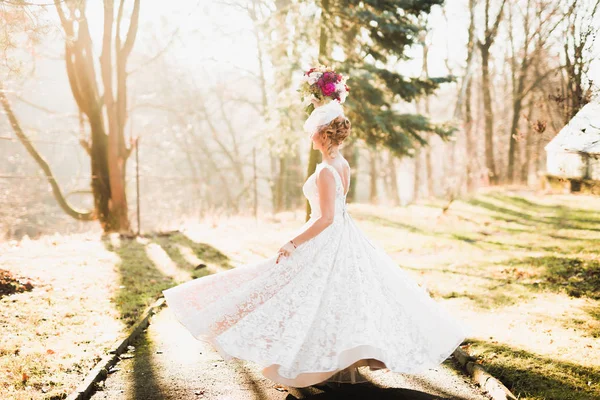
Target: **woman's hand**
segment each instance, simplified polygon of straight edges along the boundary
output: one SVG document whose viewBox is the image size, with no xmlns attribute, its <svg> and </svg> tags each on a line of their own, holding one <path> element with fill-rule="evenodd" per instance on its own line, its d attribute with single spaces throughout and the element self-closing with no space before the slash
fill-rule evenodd
<svg viewBox="0 0 600 400">
<path fill-rule="evenodd" d="M 276 262 L 277 265 L 282 257 L 287 257 L 292 254 L 295 250 L 296 248 L 292 241 L 289 241 L 281 247 L 278 252 L 278 256 Z"/>
</svg>

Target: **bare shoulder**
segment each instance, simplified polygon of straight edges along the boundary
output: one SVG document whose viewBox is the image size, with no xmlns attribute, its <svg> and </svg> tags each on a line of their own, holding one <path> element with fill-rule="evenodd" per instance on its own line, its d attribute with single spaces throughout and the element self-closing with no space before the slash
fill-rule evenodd
<svg viewBox="0 0 600 400">
<path fill-rule="evenodd" d="M 317 174 L 317 178 L 320 178 L 325 177 L 325 179 L 329 180 L 329 179 L 333 180 L 334 178 L 333 172 L 328 168 L 323 166 L 324 167 L 321 167 Z"/>
<path fill-rule="evenodd" d="M 316 182 L 318 187 L 321 188 L 335 187 L 335 178 L 333 172 L 329 168 L 323 167 L 318 172 L 316 176 Z"/>
</svg>

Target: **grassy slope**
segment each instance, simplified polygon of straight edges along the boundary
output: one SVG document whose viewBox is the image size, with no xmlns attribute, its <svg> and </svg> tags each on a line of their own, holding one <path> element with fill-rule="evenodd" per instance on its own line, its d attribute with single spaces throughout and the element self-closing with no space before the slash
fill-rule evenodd
<svg viewBox="0 0 600 400">
<path fill-rule="evenodd" d="M 458 315 L 471 329 L 469 352 L 479 357 L 485 365 L 523 399 L 600 399 L 600 261 L 600 199 L 586 196 L 545 196 L 491 192 L 465 201 L 456 201 L 445 215 L 433 203 L 431 207 L 415 206 L 390 212 L 384 216 L 375 209 L 364 210 L 360 208 L 353 213 L 386 248 L 402 267 L 414 272 L 416 278 Z"/>
<path fill-rule="evenodd" d="M 394 209 L 362 205 L 350 205 L 350 213 L 369 238 L 381 244 L 392 257 L 471 328 L 470 352 L 480 357 L 483 363 L 523 399 L 600 399 L 600 302 L 599 297 L 600 212 L 600 199 L 581 196 L 541 196 L 500 192 L 492 192 L 464 201 L 455 201 L 447 213 L 441 214 L 441 204 L 418 205 Z M 135 321 L 141 312 L 162 290 L 184 280 L 210 273 L 208 268 L 194 269 L 199 262 L 228 268 L 271 256 L 302 224 L 302 212 L 280 214 L 275 221 L 234 218 L 189 225 L 185 234 L 155 235 L 137 239 L 121 239 L 97 234 L 46 237 L 40 240 L 0 244 L 0 267 L 34 280 L 34 290 L 0 299 L 0 321 L 4 335 L 0 347 L 0 392 L 8 394 L 8 398 L 60 398 L 70 391 L 117 336 Z"/>
<path fill-rule="evenodd" d="M 522 399 L 587 400 L 600 398 L 600 254 L 600 198 L 588 196 L 555 195 L 543 196 L 527 192 L 521 193 L 493 191 L 453 203 L 447 213 L 442 213 L 445 202 L 390 208 L 350 204 L 350 213 L 368 237 L 382 245 L 401 267 L 408 271 L 454 314 L 461 318 L 470 330 L 469 351 L 498 376 Z M 229 254 L 238 253 L 249 247 L 258 249 L 257 256 L 267 256 L 290 237 L 292 229 L 301 225 L 302 213 L 278 216 L 286 218 L 283 222 L 255 224 L 252 220 L 233 219 L 216 227 L 190 227 L 189 232 Z"/>
</svg>

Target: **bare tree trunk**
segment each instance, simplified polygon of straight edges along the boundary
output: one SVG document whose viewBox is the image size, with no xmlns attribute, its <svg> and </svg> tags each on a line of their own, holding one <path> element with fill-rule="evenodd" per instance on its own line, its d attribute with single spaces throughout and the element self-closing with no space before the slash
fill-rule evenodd
<svg viewBox="0 0 600 400">
<path fill-rule="evenodd" d="M 522 99 L 520 95 L 513 99 L 513 113 L 510 133 L 507 172 L 507 177 L 509 182 L 512 183 L 515 181 L 515 160 L 518 149 L 518 144 L 517 137 L 522 105 Z M 520 76 L 517 90 L 521 93 L 524 86 L 524 77 Z"/>
<path fill-rule="evenodd" d="M 534 100 L 535 99 L 531 98 L 528 105 L 528 112 L 527 123 L 528 127 L 526 132 L 527 132 L 525 147 L 525 157 L 524 161 L 522 165 L 521 174 L 521 181 L 528 185 L 530 171 L 531 159 L 531 153 L 533 142 L 534 131 L 532 128 L 533 115 L 534 107 Z"/>
<path fill-rule="evenodd" d="M 91 143 L 81 142 L 91 156 L 92 188 L 97 215 L 105 231 L 130 231 L 127 202 L 125 173 L 127 160 L 135 144 L 131 137 L 129 148 L 125 142 L 125 127 L 127 119 L 127 76 L 126 65 L 137 35 L 139 20 L 140 0 L 135 0 L 125 41 L 121 42 L 121 23 L 124 7 L 124 0 L 120 2 L 114 25 L 114 0 L 104 0 L 104 19 L 102 53 L 100 58 L 101 76 L 104 91 L 101 97 L 97 84 L 93 58 L 93 47 L 85 11 L 86 2 L 69 5 L 67 17 L 63 3 L 59 0 L 54 0 L 54 4 L 67 37 L 65 47 L 65 58 L 70 86 L 79 110 L 86 115 L 92 132 Z M 113 29 L 115 32 L 114 49 L 116 60 L 114 67 L 112 62 L 113 46 Z M 116 86 L 113 81 L 113 67 L 116 74 Z M 103 111 L 106 107 L 106 125 Z"/>
<path fill-rule="evenodd" d="M 433 172 L 432 153 L 431 144 L 429 144 L 429 148 L 426 151 L 425 156 L 426 160 L 427 180 L 427 189 L 429 197 L 434 197 L 435 195 L 434 181 Z"/>
<path fill-rule="evenodd" d="M 277 176 L 275 172 L 277 169 L 278 158 L 275 154 L 271 154 L 270 159 L 270 170 L 272 173 L 270 177 L 269 184 L 271 191 L 271 200 L 273 212 L 276 212 L 277 208 L 277 193 L 276 195 L 277 187 Z"/>
<path fill-rule="evenodd" d="M 482 59 L 482 85 L 484 109 L 485 131 L 485 144 L 486 166 L 490 179 L 493 184 L 497 183 L 497 176 L 494 157 L 494 145 L 493 132 L 494 128 L 492 102 L 491 99 L 491 87 L 489 71 L 489 49 L 483 47 L 481 51 Z"/>
<path fill-rule="evenodd" d="M 466 167 L 467 191 L 471 191 L 474 187 L 473 182 L 473 157 L 476 153 L 473 135 L 472 95 L 472 91 L 471 66 L 475 57 L 475 0 L 469 0 L 470 19 L 470 23 L 468 31 L 468 39 L 467 70 L 465 76 L 466 84 L 464 88 L 464 120 L 465 142 L 465 154 L 467 159 L 465 161 Z M 457 108 L 457 113 L 462 112 L 460 99 Z M 459 99 L 462 97 L 459 93 Z"/>
<path fill-rule="evenodd" d="M 377 153 L 374 149 L 370 149 L 369 153 L 370 159 L 370 168 L 369 172 L 370 176 L 370 185 L 369 200 L 371 204 L 377 204 L 378 202 L 377 182 L 378 178 L 377 163 Z"/>
<path fill-rule="evenodd" d="M 355 201 L 356 191 L 356 187 L 358 179 L 358 174 L 357 174 L 359 162 L 359 154 L 357 146 L 355 141 L 351 141 L 353 142 L 349 142 L 343 146 L 342 151 L 343 156 L 348 160 L 351 168 L 351 174 L 350 185 L 348 193 L 346 197 L 346 202 L 350 203 Z"/>
<path fill-rule="evenodd" d="M 518 71 L 516 71 L 516 52 L 513 45 L 514 43 L 512 29 L 513 31 L 512 11 L 510 14 L 510 27 L 509 31 L 512 51 L 512 62 L 511 62 L 513 81 L 513 91 L 512 95 L 513 101 L 513 113 L 509 139 L 509 146 L 507 172 L 507 177 L 509 182 L 513 183 L 515 179 L 515 162 L 516 155 L 519 151 L 517 138 L 518 130 L 522 107 L 524 99 L 525 80 L 527 76 L 529 67 L 531 63 L 529 59 L 530 31 L 530 8 L 531 0 L 527 0 L 524 18 L 524 46 L 522 52 L 522 59 Z M 515 83 L 515 75 L 517 77 Z"/>
<path fill-rule="evenodd" d="M 418 200 L 420 192 L 421 180 L 421 149 L 417 147 L 414 157 L 414 176 L 413 201 Z"/>
<path fill-rule="evenodd" d="M 470 191 L 474 189 L 474 182 L 473 177 L 474 173 L 473 168 L 473 158 L 476 153 L 476 148 L 473 135 L 473 130 L 474 124 L 471 106 L 472 100 L 471 101 L 472 93 L 472 83 L 469 82 L 466 89 L 464 119 L 465 123 L 464 127 L 465 133 L 465 154 L 467 158 L 466 162 L 467 190 Z"/>
<path fill-rule="evenodd" d="M 6 95 L 1 81 L 0 84 L 0 102 L 17 137 L 38 165 L 43 171 L 52 189 L 52 192 L 59 206 L 70 216 L 76 219 L 84 221 L 90 221 L 95 219 L 95 212 L 90 212 L 77 210 L 71 206 L 63 195 L 61 190 L 52 172 L 50 167 L 33 145 L 22 129 Z"/>
<path fill-rule="evenodd" d="M 486 165 L 491 183 L 496 184 L 498 180 L 494 157 L 494 143 L 493 136 L 494 126 L 493 109 L 491 95 L 491 83 L 489 66 L 490 62 L 490 48 L 494 42 L 503 13 L 506 0 L 502 1 L 500 9 L 494 24 L 490 27 L 489 23 L 490 5 L 490 0 L 485 0 L 485 22 L 484 39 L 479 41 L 479 47 L 481 55 L 482 67 L 482 90 L 484 110 L 485 128 L 485 143 Z"/>
<path fill-rule="evenodd" d="M 573 1 L 567 15 L 567 28 L 564 37 L 564 49 L 566 80 L 566 89 L 563 97 L 565 105 L 565 123 L 571 120 L 580 109 L 591 100 L 592 90 L 592 83 L 588 83 L 587 89 L 584 85 L 589 80 L 588 71 L 593 58 L 585 55 L 592 47 L 597 38 L 597 15 L 600 11 L 600 0 L 593 0 L 589 2 Z"/>
<path fill-rule="evenodd" d="M 286 173 L 287 169 L 285 157 L 279 156 L 279 170 L 277 175 L 277 179 L 275 191 L 275 211 L 278 212 L 282 211 L 284 209 L 284 205 L 286 182 Z"/>
<path fill-rule="evenodd" d="M 300 148 L 297 147 L 291 160 L 291 164 L 286 169 L 286 202 L 285 204 L 287 209 L 295 209 L 301 205 L 300 201 L 303 201 L 302 191 L 303 181 L 302 182 L 303 172 L 301 166 Z"/>
<path fill-rule="evenodd" d="M 397 180 L 395 157 L 392 152 L 388 152 L 388 163 L 390 184 L 391 198 L 392 204 L 395 206 L 400 206 L 401 202 Z"/>
</svg>

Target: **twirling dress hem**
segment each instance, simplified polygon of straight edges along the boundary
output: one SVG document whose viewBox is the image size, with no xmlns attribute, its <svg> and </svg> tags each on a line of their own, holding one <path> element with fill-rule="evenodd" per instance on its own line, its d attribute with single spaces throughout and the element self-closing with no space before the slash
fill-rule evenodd
<svg viewBox="0 0 600 400">
<path fill-rule="evenodd" d="M 438 365 L 450 356 L 459 345 L 463 342 L 464 338 L 462 337 L 450 346 L 445 348 L 451 349 L 441 354 L 428 362 L 413 366 L 406 366 L 402 368 L 395 367 L 387 358 L 382 350 L 370 345 L 362 345 L 344 350 L 339 354 L 337 367 L 331 370 L 321 371 L 300 371 L 296 376 L 283 376 L 278 373 L 281 365 L 271 363 L 270 361 L 249 356 L 226 349 L 220 344 L 217 337 L 204 333 L 196 334 L 192 333 L 196 339 L 207 343 L 214 347 L 222 358 L 226 361 L 236 358 L 241 360 L 253 362 L 263 367 L 262 372 L 263 376 L 277 383 L 288 386 L 301 388 L 321 383 L 341 371 L 362 360 L 372 359 L 383 364 L 383 367 L 370 367 L 371 371 L 386 368 L 395 373 L 416 374 Z M 189 331 L 193 333 L 193 328 L 185 322 L 182 315 L 178 314 L 176 307 L 170 307 L 178 321 Z M 169 303 L 168 294 L 165 290 L 164 294 L 167 304 Z"/>
</svg>

